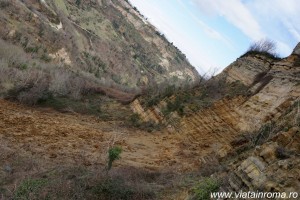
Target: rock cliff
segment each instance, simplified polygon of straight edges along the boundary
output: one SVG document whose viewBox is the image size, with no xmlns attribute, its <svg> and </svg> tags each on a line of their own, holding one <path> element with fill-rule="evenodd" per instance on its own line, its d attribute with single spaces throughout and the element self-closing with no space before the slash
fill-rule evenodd
<svg viewBox="0 0 300 200">
<path fill-rule="evenodd" d="M 115 0 L 90 0 L 82 1 L 60 0 L 0 0 L 0 97 L 0 198 L 46 199 L 53 194 L 55 199 L 187 199 L 195 182 L 208 175 L 221 181 L 220 191 L 300 191 L 300 43 L 287 58 L 277 59 L 258 53 L 241 56 L 218 75 L 209 80 L 199 80 L 198 74 L 179 50 L 170 43 L 134 8 L 127 1 Z M 122 147 L 121 159 L 115 162 L 111 173 L 106 171 L 108 149 L 116 145 Z M 30 107 L 7 100 L 16 100 L 33 105 L 47 103 L 45 107 Z M 143 92 L 152 87 L 157 88 L 159 94 Z M 178 87 L 165 87 L 163 92 L 162 85 L 174 85 Z M 63 112 L 54 111 L 48 105 L 55 108 Z M 119 198 L 111 195 L 126 195 Z M 74 170 L 76 165 L 81 170 Z M 199 81 L 198 85 L 190 87 Z"/>
<path fill-rule="evenodd" d="M 300 170 L 299 165 L 299 118 L 300 86 L 299 43 L 292 54 L 286 58 L 280 59 L 273 59 L 260 54 L 247 56 L 239 58 L 225 69 L 216 79 L 231 83 L 240 82 L 247 86 L 247 94 L 242 96 L 223 97 L 216 101 L 209 107 L 180 118 L 180 122 L 173 127 L 172 133 L 176 132 L 180 138 L 179 142 L 183 149 L 181 153 L 182 157 L 191 158 L 190 162 L 197 166 L 208 167 L 217 160 L 226 165 L 228 171 L 224 170 L 229 175 L 224 179 L 229 181 L 226 187 L 222 187 L 221 191 L 257 191 L 278 191 L 292 192 L 299 191 L 300 187 L 299 174 Z M 154 108 L 156 114 L 166 108 L 165 104 L 161 103 Z M 155 115 L 148 115 L 154 121 Z M 134 110 L 143 115 L 142 110 Z M 152 108 L 145 112 L 153 112 Z M 191 150 L 186 153 L 186 149 Z"/>
</svg>

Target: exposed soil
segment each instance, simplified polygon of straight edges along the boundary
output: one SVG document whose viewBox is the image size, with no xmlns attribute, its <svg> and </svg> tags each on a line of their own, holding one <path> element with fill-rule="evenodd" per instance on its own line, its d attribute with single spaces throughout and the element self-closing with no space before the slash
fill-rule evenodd
<svg viewBox="0 0 300 200">
<path fill-rule="evenodd" d="M 106 164 L 107 152 L 108 148 L 113 144 L 123 147 L 122 159 L 116 162 L 116 166 L 124 165 L 129 166 L 139 167 L 151 170 L 158 170 L 164 168 L 169 168 L 173 170 L 183 171 L 194 167 L 186 158 L 180 156 L 181 148 L 179 135 L 171 134 L 166 131 L 150 133 L 126 127 L 121 122 L 115 121 L 104 122 L 92 116 L 81 115 L 74 113 L 60 113 L 51 109 L 39 108 L 31 108 L 23 106 L 0 99 L 0 137 L 1 141 L 0 148 L 1 163 L 8 165 L 11 158 L 17 156 L 29 157 L 37 163 L 40 169 L 45 169 L 53 167 L 57 165 L 83 165 L 91 167 L 102 166 Z M 186 159 L 183 163 L 182 159 Z"/>
</svg>

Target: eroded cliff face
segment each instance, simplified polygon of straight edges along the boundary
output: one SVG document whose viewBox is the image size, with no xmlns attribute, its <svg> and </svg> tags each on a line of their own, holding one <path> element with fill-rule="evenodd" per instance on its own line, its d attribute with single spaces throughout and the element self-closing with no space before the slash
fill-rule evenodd
<svg viewBox="0 0 300 200">
<path fill-rule="evenodd" d="M 299 134 L 299 119 L 300 112 L 299 108 L 300 86 L 299 44 L 289 57 L 279 60 L 273 60 L 262 55 L 248 56 L 240 58 L 223 71 L 217 78 L 225 78 L 228 83 L 239 81 L 248 87 L 248 96 L 236 96 L 232 98 L 222 98 L 214 103 L 211 107 L 203 109 L 193 114 L 180 119 L 180 123 L 173 127 L 173 131 L 179 135 L 181 144 L 184 149 L 193 150 L 181 153 L 187 158 L 191 158 L 191 162 L 204 168 L 216 159 L 226 161 L 228 177 L 228 187 L 220 189 L 224 191 L 254 190 L 273 191 L 299 191 L 300 187 L 299 175 L 300 171 L 299 160 L 300 151 Z M 161 103 L 155 107 L 156 113 L 165 107 Z M 149 118 L 142 118 L 146 120 L 159 120 L 148 114 Z M 142 109 L 134 110 L 141 115 L 145 113 Z M 152 108 L 145 112 L 153 112 Z M 132 106 L 137 106 L 138 100 Z"/>
<path fill-rule="evenodd" d="M 227 131 L 229 136 L 233 136 L 235 132 L 240 132 L 252 131 L 258 129 L 264 124 L 271 121 L 275 121 L 281 117 L 285 111 L 297 101 L 299 100 L 300 92 L 299 82 L 300 80 L 300 69 L 297 62 L 299 55 L 293 53 L 292 55 L 279 61 L 273 60 L 262 55 L 248 56 L 240 58 L 226 68 L 217 78 L 224 77 L 227 83 L 236 82 L 241 82 L 248 87 L 248 96 L 239 96 L 231 98 L 223 98 L 215 102 L 214 105 L 206 109 L 202 109 L 191 116 L 186 116 L 181 119 L 182 127 L 177 131 L 193 137 L 198 134 L 203 133 L 207 133 L 212 136 L 217 133 L 216 140 L 221 135 L 225 136 Z M 150 118 L 143 117 L 144 120 L 163 121 L 156 117 L 166 104 L 164 101 L 148 110 L 144 110 L 137 99 L 132 105 L 133 110 L 143 116 L 145 113 L 157 113 L 155 114 L 146 114 Z M 202 136 L 199 136 L 199 140 L 194 141 L 199 141 Z"/>
<path fill-rule="evenodd" d="M 258 145 L 253 144 L 249 151 L 236 151 L 238 149 L 242 149 L 239 147 L 249 145 L 252 141 L 237 143 L 234 149 L 238 155 L 234 158 L 228 157 L 228 162 L 227 174 L 225 179 L 228 180 L 226 185 L 220 189 L 223 191 L 255 191 L 257 190 L 269 192 L 285 192 L 288 194 L 291 192 L 298 192 L 300 188 L 300 165 L 299 167 L 300 161 L 299 157 L 300 149 L 299 109 L 299 101 L 295 106 L 289 109 L 274 125 L 267 130 L 258 133 L 258 137 L 263 138 L 264 142 L 257 144 Z M 275 130 L 280 126 L 284 127 L 283 130 Z"/>
<path fill-rule="evenodd" d="M 238 113 L 243 121 L 238 124 L 238 128 L 243 131 L 248 131 L 254 128 L 258 128 L 263 124 L 271 120 L 276 121 L 285 112 L 287 108 L 294 104 L 299 99 L 300 93 L 299 81 L 300 81 L 299 75 L 300 69 L 296 61 L 299 55 L 292 54 L 292 55 L 279 61 L 273 62 L 265 62 L 267 67 L 260 71 L 256 70 L 256 66 L 260 67 L 260 65 L 254 65 L 253 67 L 252 74 L 248 73 L 242 77 L 249 77 L 248 83 L 252 94 L 243 104 L 238 107 Z M 230 81 L 232 78 L 231 74 L 236 70 L 226 69 Z M 242 80 L 237 78 L 234 80 Z M 249 66 L 246 62 L 245 65 Z"/>
<path fill-rule="evenodd" d="M 260 55 L 255 55 L 257 56 L 248 56 L 239 58 L 225 69 L 222 73 L 226 73 L 226 78 L 228 82 L 233 82 L 237 80 L 241 81 L 243 83 L 248 86 L 250 86 L 254 81 L 256 75 L 260 73 L 269 71 L 271 67 L 273 60 L 264 56 Z"/>
<path fill-rule="evenodd" d="M 71 182 L 77 184 L 78 179 L 56 179 L 49 171 L 63 166 L 67 168 L 77 165 L 89 170 L 93 177 L 101 169 L 105 169 L 108 148 L 114 145 L 122 146 L 123 152 L 120 160 L 114 163 L 115 170 L 126 170 L 117 174 L 117 178 L 123 177 L 127 181 L 134 180 L 135 184 L 150 188 L 157 192 L 163 192 L 162 196 L 154 196 L 153 199 L 187 199 L 193 185 L 185 182 L 191 183 L 191 173 L 200 171 L 201 175 L 192 176 L 193 181 L 200 181 L 202 177 L 212 175 L 219 180 L 225 181 L 219 190 L 224 191 L 256 190 L 269 191 L 299 191 L 300 113 L 299 55 L 296 48 L 292 55 L 279 61 L 270 59 L 259 55 L 240 58 L 222 73 L 214 78 L 215 82 L 204 90 L 200 87 L 188 91 L 191 95 L 179 97 L 186 103 L 182 114 L 174 108 L 178 99 L 176 95 L 166 96 L 154 106 L 144 106 L 141 98 L 138 98 L 129 105 L 125 105 L 115 102 L 113 107 L 110 98 L 108 103 L 101 106 L 102 112 L 110 112 L 119 115 L 123 112 L 122 117 L 103 118 L 78 114 L 71 111 L 67 113 L 60 113 L 51 109 L 26 107 L 0 99 L 0 151 L 0 165 L 4 170 L 0 172 L 0 178 L 5 181 L 0 183 L 4 195 L 8 197 L 14 196 L 11 192 L 15 185 L 20 185 L 24 174 L 41 178 L 40 174 L 47 173 L 47 178 L 59 180 L 64 184 Z M 152 133 L 129 126 L 126 121 L 132 110 L 139 115 L 142 121 L 165 124 L 160 130 L 153 130 Z M 209 96 L 206 91 L 214 92 L 224 85 L 226 86 L 212 103 L 193 110 L 196 102 L 202 104 L 206 101 Z M 146 170 L 143 183 L 138 181 L 134 178 L 139 170 Z M 86 176 L 92 188 L 96 187 L 91 176 Z M 155 176 L 150 173 L 162 173 L 164 180 L 159 179 L 160 175 Z M 235 88 L 248 91 L 238 92 L 231 91 Z M 233 94 L 227 96 L 226 90 Z M 132 172 L 126 171 L 128 166 Z M 241 77 L 238 73 L 245 73 Z M 189 102 L 189 98 L 195 102 Z"/>
<path fill-rule="evenodd" d="M 190 146 L 197 146 L 211 150 L 210 155 L 216 155 L 220 158 L 231 159 L 230 153 L 235 152 L 238 158 L 229 162 L 229 186 L 223 191 L 253 191 L 257 190 L 268 191 L 279 191 L 292 192 L 299 191 L 300 187 L 300 167 L 299 163 L 300 147 L 299 113 L 300 81 L 300 66 L 297 62 L 299 55 L 297 47 L 292 55 L 279 61 L 273 61 L 269 59 L 258 56 L 247 58 L 240 58 L 225 70 L 227 81 L 241 81 L 250 87 L 251 95 L 247 97 L 239 97 L 229 100 L 224 99 L 215 103 L 213 107 L 197 113 L 193 116 L 183 119 L 183 129 L 181 133 L 191 138 L 186 144 Z M 258 144 L 253 144 L 254 150 L 243 155 L 241 145 L 245 140 L 240 138 L 241 134 L 248 132 L 247 136 L 269 123 L 275 123 L 268 128 L 262 129 L 247 143 L 256 143 L 252 140 L 259 140 L 263 137 L 265 142 Z"/>
<path fill-rule="evenodd" d="M 187 106 L 176 112 L 176 95 L 164 98 L 155 106 L 144 106 L 141 99 L 137 98 L 129 105 L 123 105 L 108 98 L 101 98 L 92 109 L 115 114 L 110 117 L 103 115 L 98 117 L 81 115 L 68 108 L 62 113 L 49 109 L 41 108 L 35 109 L 0 99 L 0 165 L 4 170 L 0 170 L 0 193 L 11 198 L 13 189 L 24 179 L 24 174 L 35 176 L 63 166 L 68 167 L 78 165 L 90 170 L 92 175 L 98 173 L 99 169 L 105 169 L 108 148 L 114 145 L 119 145 L 123 147 L 122 159 L 114 163 L 117 169 L 133 167 L 134 173 L 140 169 L 158 173 L 162 172 L 168 175 L 163 181 L 149 173 L 144 182 L 155 191 L 161 192 L 162 188 L 167 191 L 169 199 L 185 199 L 188 195 L 186 188 L 169 186 L 169 176 L 175 182 L 178 175 L 201 169 L 206 169 L 219 164 L 225 165 L 225 169 L 214 175 L 228 180 L 227 186 L 220 189 L 226 191 L 252 190 L 261 189 L 267 191 L 299 191 L 299 165 L 300 143 L 299 132 L 300 120 L 299 116 L 300 76 L 300 48 L 299 43 L 290 57 L 279 60 L 274 60 L 262 55 L 250 55 L 239 58 L 214 79 L 218 83 L 202 90 L 201 86 L 189 91 L 191 96 L 182 96 Z M 2 64 L 0 82 L 0 96 L 10 92 L 19 92 L 18 100 L 42 94 L 71 95 L 78 101 L 79 92 L 103 94 L 128 103 L 134 98 L 135 89 L 147 88 L 154 83 L 181 84 L 192 84 L 197 81 L 198 75 L 182 54 L 171 44 L 133 8 L 126 1 L 112 0 L 88 0 L 77 4 L 72 0 L 39 1 L 35 0 L 13 1 L 1 0 L 0 27 Z M 151 133 L 128 126 L 127 120 L 132 111 L 138 113 L 142 121 L 166 124 L 161 130 Z M 229 87 L 214 96 L 218 97 L 209 105 L 209 87 L 216 90 L 225 85 Z M 248 92 L 226 94 L 232 85 L 233 90 L 239 88 Z M 87 97 L 80 105 L 87 109 L 92 105 Z M 67 186 L 71 180 L 80 180 L 72 177 L 63 180 Z M 189 102 L 189 98 L 193 98 L 200 106 Z M 37 96 L 37 100 L 44 100 L 45 96 Z M 178 188 L 184 194 L 176 196 Z M 31 82 L 41 87 L 30 87 Z M 89 190 L 89 181 L 83 191 Z M 28 97 L 23 94 L 31 90 Z M 153 188 L 153 182 L 160 186 Z"/>
<path fill-rule="evenodd" d="M 51 64 L 83 78 L 95 87 L 112 87 L 121 91 L 133 93 L 157 84 L 165 84 L 176 85 L 196 83 L 199 78 L 197 71 L 189 63 L 183 54 L 172 44 L 136 10 L 127 1 L 115 0 L 111 1 L 101 0 L 74 1 L 68 0 L 43 1 L 35 0 L 27 0 L 23 1 L 17 0 L 10 1 L 2 0 L 1 5 L 0 23 L 1 27 L 0 35 L 2 48 L 12 44 L 18 46 L 21 50 L 13 52 L 7 52 L 2 55 L 13 62 L 12 57 L 24 50 L 21 62 L 28 67 L 23 71 L 38 70 L 32 63 L 42 66 L 44 62 Z"/>
</svg>

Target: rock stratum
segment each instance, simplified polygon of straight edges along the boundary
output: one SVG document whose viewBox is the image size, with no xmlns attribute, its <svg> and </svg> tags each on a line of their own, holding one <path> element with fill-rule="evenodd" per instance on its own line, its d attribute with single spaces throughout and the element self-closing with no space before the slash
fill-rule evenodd
<svg viewBox="0 0 300 200">
<path fill-rule="evenodd" d="M 217 78 L 223 78 L 228 83 L 239 81 L 247 86 L 248 94 L 244 96 L 226 97 L 216 101 L 212 106 L 200 110 L 191 115 L 182 117 L 179 123 L 169 127 L 169 132 L 180 136 L 180 145 L 184 147 L 181 153 L 185 158 L 191 158 L 190 163 L 196 167 L 201 165 L 204 169 L 219 165 L 226 160 L 227 186 L 221 189 L 225 191 L 279 191 L 294 192 L 300 190 L 299 142 L 300 136 L 299 120 L 300 112 L 300 85 L 299 44 L 288 58 L 277 60 L 258 54 L 239 58 L 225 69 Z M 162 103 L 150 109 L 142 109 L 137 99 L 132 105 L 135 111 L 141 115 L 144 120 L 160 121 L 164 122 Z M 215 161 L 221 159 L 221 163 Z"/>
<path fill-rule="evenodd" d="M 112 144 L 122 146 L 123 150 L 122 158 L 114 164 L 115 168 L 133 167 L 135 171 L 142 169 L 150 172 L 173 173 L 182 180 L 186 180 L 187 174 L 200 170 L 202 174 L 211 174 L 221 180 L 226 180 L 226 184 L 221 186 L 220 191 L 247 191 L 251 190 L 290 192 L 299 191 L 299 187 L 300 119 L 300 97 L 298 54 L 294 54 L 278 61 L 259 55 L 243 57 L 238 59 L 217 76 L 224 78 L 228 83 L 238 81 L 242 82 L 249 87 L 247 94 L 230 97 L 222 97 L 209 106 L 188 115 L 180 116 L 175 112 L 168 118 L 163 114 L 162 109 L 166 104 L 166 98 L 156 106 L 149 108 L 142 106 L 138 98 L 127 107 L 118 103 L 112 108 L 114 112 L 120 112 L 122 108 L 127 109 L 140 114 L 142 120 L 166 123 L 166 127 L 152 133 L 134 128 L 124 127 L 124 121 L 116 120 L 104 120 L 98 117 L 87 116 L 76 113 L 62 113 L 46 108 L 33 108 L 1 100 L 0 115 L 1 160 L 2 166 L 1 179 L 11 181 L 1 186 L 4 192 L 6 188 L 10 188 L 24 177 L 32 176 L 59 167 L 68 167 L 76 165 L 92 170 L 105 166 L 107 150 Z M 154 197 L 165 199 L 184 199 L 189 196 L 190 186 L 176 186 L 174 191 L 167 186 L 162 185 L 164 196 Z M 9 196 L 9 192 L 4 193 Z"/>
<path fill-rule="evenodd" d="M 300 56 L 298 44 L 290 56 L 280 59 L 258 53 L 243 55 L 226 68 L 223 72 L 209 80 L 202 80 L 180 51 L 171 44 L 125 0 L 71 1 L 0 0 L 0 56 L 0 96 L 0 199 L 194 199 L 194 186 L 205 177 L 217 179 L 220 183 L 219 191 L 250 191 L 300 192 Z M 121 159 L 114 162 L 112 170 L 107 173 L 108 151 L 113 146 L 122 146 Z M 172 89 L 165 87 L 168 94 L 148 94 L 143 91 L 156 86 L 175 85 Z M 176 86 L 189 85 L 181 90 Z"/>
</svg>

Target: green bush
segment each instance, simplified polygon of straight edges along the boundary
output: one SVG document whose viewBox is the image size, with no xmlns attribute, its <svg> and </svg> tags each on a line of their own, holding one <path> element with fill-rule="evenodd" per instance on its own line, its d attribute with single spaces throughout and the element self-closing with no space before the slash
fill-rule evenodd
<svg viewBox="0 0 300 200">
<path fill-rule="evenodd" d="M 141 123 L 141 119 L 139 115 L 140 114 L 135 113 L 133 114 L 129 117 L 129 122 L 132 126 L 137 127 L 139 127 Z"/>
<path fill-rule="evenodd" d="M 28 47 L 27 47 L 23 50 L 27 53 L 37 53 L 39 49 L 39 47 L 37 46 L 30 46 Z"/>
<path fill-rule="evenodd" d="M 18 67 L 20 70 L 26 70 L 28 67 L 29 66 L 25 63 L 20 64 Z"/>
<path fill-rule="evenodd" d="M 44 54 L 39 58 L 42 60 L 48 63 L 49 62 L 51 61 L 51 57 L 49 56 L 50 55 Z"/>
<path fill-rule="evenodd" d="M 108 179 L 100 183 L 93 188 L 94 193 L 98 196 L 98 199 L 121 200 L 129 200 L 133 198 L 134 194 L 134 190 L 125 184 L 123 180 L 117 179 Z"/>
<path fill-rule="evenodd" d="M 140 115 L 135 113 L 136 114 L 132 114 L 129 118 L 129 125 L 140 129 L 143 130 L 147 131 L 148 132 L 152 132 L 156 130 L 160 130 L 162 126 L 160 125 L 162 124 L 156 123 L 153 121 L 149 121 L 145 122 L 141 120 Z"/>
<path fill-rule="evenodd" d="M 112 167 L 112 163 L 116 160 L 120 159 L 120 155 L 122 151 L 122 148 L 117 146 L 115 147 L 110 148 L 108 152 L 108 156 L 109 160 L 108 161 L 108 168 L 107 168 L 109 171 Z"/>
<path fill-rule="evenodd" d="M 17 189 L 14 194 L 15 199 L 22 200 L 28 200 L 33 198 L 34 197 L 39 193 L 41 188 L 44 187 L 47 183 L 47 181 L 43 179 L 29 179 L 22 182 Z"/>
<path fill-rule="evenodd" d="M 160 130 L 161 128 L 161 124 L 158 124 L 152 121 L 147 121 L 149 122 L 142 122 L 139 126 L 140 129 L 143 130 L 144 130 L 150 133 L 151 132 L 155 131 L 156 130 Z"/>
<path fill-rule="evenodd" d="M 210 199 L 210 194 L 213 192 L 217 192 L 220 186 L 219 182 L 216 180 L 212 178 L 206 178 L 202 181 L 193 189 L 194 195 L 192 199 L 195 200 L 206 200 Z"/>
<path fill-rule="evenodd" d="M 160 101 L 160 100 L 159 96 L 155 96 L 146 101 L 145 106 L 149 108 L 150 107 L 157 105 Z"/>
</svg>

